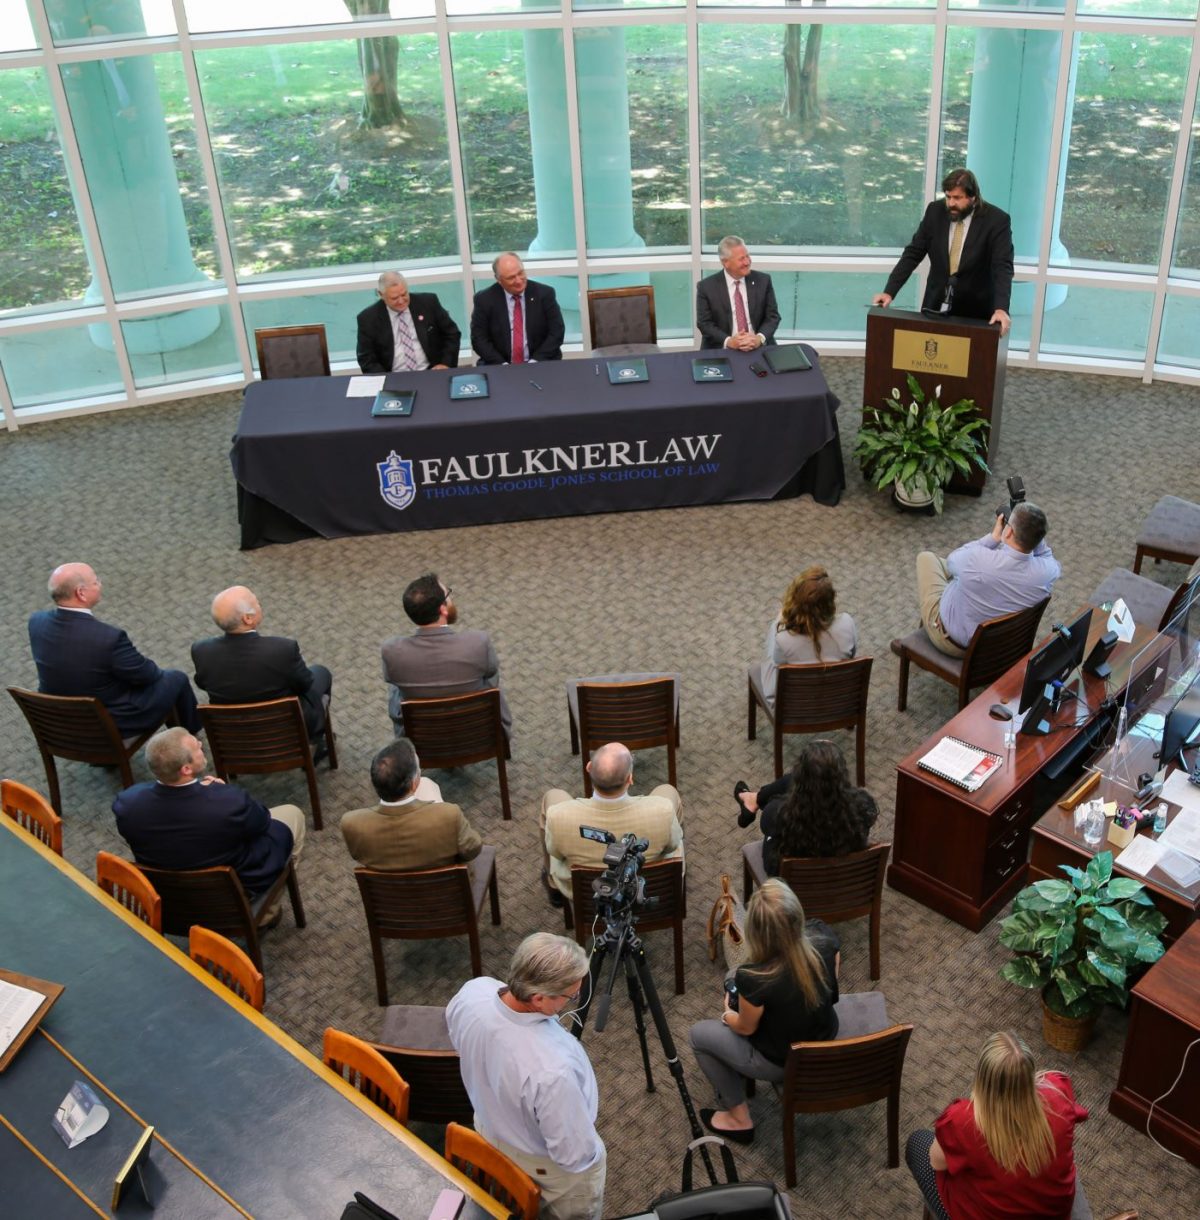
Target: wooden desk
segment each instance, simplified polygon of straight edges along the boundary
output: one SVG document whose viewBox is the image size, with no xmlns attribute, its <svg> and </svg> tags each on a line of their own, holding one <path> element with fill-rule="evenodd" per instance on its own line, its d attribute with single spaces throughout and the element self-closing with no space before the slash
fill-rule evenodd
<svg viewBox="0 0 1200 1220">
<path fill-rule="evenodd" d="M 1066 701 L 1052 719 L 1052 732 L 1040 737 L 1020 735 L 1010 755 L 1002 742 L 1007 722 L 991 718 L 988 710 L 993 703 L 1007 703 L 1017 709 L 1027 661 L 1021 661 L 898 764 L 892 859 L 887 875 L 888 885 L 978 933 L 1024 882 L 1030 830 L 1039 813 L 1066 790 L 1092 751 L 1090 740 L 1103 726 L 1099 711 L 1106 694 L 1106 681 L 1081 674 L 1068 687 L 1078 698 Z M 1005 763 L 973 794 L 918 768 L 917 762 L 946 735 L 1005 756 Z M 1120 692 L 1130 683 L 1132 663 L 1144 674 L 1155 658 L 1140 655 L 1144 646 L 1157 633 L 1140 628 L 1129 645 L 1118 645 L 1110 660 L 1114 672 L 1107 688 Z M 1103 631 L 1104 616 L 1098 611 L 1093 617 L 1088 650 Z"/>
<path fill-rule="evenodd" d="M 1117 1086 L 1110 1096 L 1109 1112 L 1144 1133 L 1151 1102 L 1169 1089 L 1179 1073 L 1187 1047 L 1200 1036 L 1200 925 L 1194 923 L 1133 989 L 1129 1023 Z M 1192 1050 L 1185 1069 L 1170 1096 L 1155 1105 L 1150 1131 L 1164 1146 L 1200 1166 L 1200 1045 Z"/>
<path fill-rule="evenodd" d="M 108 898 L 94 884 L 11 822 L 0 816 L 0 952 L 7 967 L 65 984 L 65 991 L 0 1080 L 0 1214 L 61 1220 L 107 1214 L 113 1176 L 146 1124 L 157 1131 L 151 1156 L 156 1192 L 155 1220 L 171 1218 L 337 1216 L 357 1189 L 404 1217 L 425 1218 L 443 1187 L 454 1186 L 468 1194 L 464 1220 L 507 1214 L 428 1147 L 326 1069 L 274 1024 L 246 1007 L 169 943 Z M 75 1079 L 88 1079 L 111 1112 L 106 1128 L 70 1151 L 49 1125 L 54 1110 Z M 133 1199 L 120 1215 L 151 1215 Z"/>
</svg>

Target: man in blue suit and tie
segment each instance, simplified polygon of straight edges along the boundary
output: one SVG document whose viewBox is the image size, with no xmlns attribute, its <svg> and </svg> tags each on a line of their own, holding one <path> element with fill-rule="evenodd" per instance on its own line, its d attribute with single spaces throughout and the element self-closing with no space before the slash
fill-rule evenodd
<svg viewBox="0 0 1200 1220">
<path fill-rule="evenodd" d="M 186 674 L 179 670 L 164 670 L 136 650 L 125 631 L 94 618 L 93 607 L 101 601 L 102 585 L 91 567 L 81 563 L 68 563 L 55 568 L 47 585 L 55 608 L 36 612 L 27 621 L 31 649 L 38 671 L 40 692 L 53 695 L 96 697 L 107 707 L 123 737 L 131 737 L 155 728 L 171 715 L 193 734 L 201 729 L 196 699 Z"/>
<path fill-rule="evenodd" d="M 696 306 L 697 325 L 702 337 L 701 348 L 730 348 L 751 352 L 766 344 L 773 344 L 780 317 L 770 277 L 763 273 L 751 273 L 751 258 L 743 240 L 737 236 L 730 235 L 722 239 L 717 250 L 724 269 L 698 282 Z"/>
<path fill-rule="evenodd" d="M 480 365 L 538 362 L 561 359 L 565 330 L 564 320 L 553 287 L 527 279 L 521 259 L 514 252 L 504 252 L 493 261 L 492 268 L 496 283 L 475 295 L 470 327 L 472 345 Z"/>
</svg>

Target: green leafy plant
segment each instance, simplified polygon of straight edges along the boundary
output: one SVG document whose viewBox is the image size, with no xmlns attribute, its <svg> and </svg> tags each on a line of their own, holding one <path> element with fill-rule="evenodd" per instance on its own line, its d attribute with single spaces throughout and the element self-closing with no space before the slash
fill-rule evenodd
<svg viewBox="0 0 1200 1220">
<path fill-rule="evenodd" d="M 928 397 L 911 372 L 906 378 L 911 401 L 903 403 L 900 388 L 894 388 L 882 408 L 864 408 L 864 422 L 856 437 L 855 456 L 862 461 L 866 475 L 881 489 L 896 482 L 909 487 L 918 479 L 923 480 L 933 499 L 934 512 L 942 513 L 945 487 L 956 473 L 970 475 L 972 463 L 985 471 L 990 471 L 981 453 L 990 422 L 978 416 L 973 399 L 962 399 L 948 406 L 941 404 L 941 385 Z"/>
<path fill-rule="evenodd" d="M 1000 970 L 1001 977 L 1022 987 L 1042 989 L 1047 1007 L 1064 1017 L 1083 1018 L 1095 1016 L 1106 1003 L 1125 1006 L 1133 977 L 1165 953 L 1159 934 L 1167 923 L 1140 881 L 1112 874 L 1112 851 L 1098 853 L 1083 870 L 1067 865 L 1059 866 L 1068 879 L 1041 880 L 1021 890 L 1014 900 L 1013 913 L 1000 922 L 1000 942 L 1018 955 Z"/>
</svg>

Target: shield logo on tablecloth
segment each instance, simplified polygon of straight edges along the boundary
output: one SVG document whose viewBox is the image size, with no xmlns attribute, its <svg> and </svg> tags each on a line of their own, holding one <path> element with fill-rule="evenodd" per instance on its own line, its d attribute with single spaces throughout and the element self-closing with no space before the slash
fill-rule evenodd
<svg viewBox="0 0 1200 1220">
<path fill-rule="evenodd" d="M 415 498 L 416 492 L 412 461 L 401 459 L 395 451 L 390 451 L 387 461 L 376 464 L 379 475 L 379 487 L 381 496 L 388 505 L 398 510 L 406 509 Z"/>
</svg>

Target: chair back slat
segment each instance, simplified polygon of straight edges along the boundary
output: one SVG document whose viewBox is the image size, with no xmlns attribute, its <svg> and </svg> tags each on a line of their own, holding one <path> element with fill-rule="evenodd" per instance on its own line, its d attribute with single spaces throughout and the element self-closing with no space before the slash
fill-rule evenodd
<svg viewBox="0 0 1200 1220">
<path fill-rule="evenodd" d="M 799 733 L 844 727 L 865 716 L 873 658 L 868 656 L 830 663 L 780 666 L 778 671 L 775 716 L 776 723 L 783 733 Z"/>
<path fill-rule="evenodd" d="M 405 736 L 411 740 L 425 767 L 460 766 L 492 758 L 504 757 L 505 745 L 498 688 L 488 688 L 464 695 L 433 699 L 406 700 L 401 705 Z"/>
<path fill-rule="evenodd" d="M 831 923 L 859 917 L 870 913 L 875 903 L 880 900 L 891 843 L 871 844 L 863 851 L 842 856 L 815 858 L 784 858 L 780 863 L 780 876 L 796 894 L 808 916 L 819 918 Z"/>
<path fill-rule="evenodd" d="M 1037 604 L 1024 610 L 992 619 L 980 625 L 971 640 L 962 664 L 962 681 L 964 689 L 969 690 L 993 683 L 1032 650 L 1040 622 L 1050 599 L 1047 597 Z"/>
<path fill-rule="evenodd" d="M 192 960 L 200 965 L 237 996 L 259 1012 L 263 1010 L 265 999 L 265 984 L 263 974 L 240 948 L 227 938 L 202 926 L 196 925 L 189 930 L 189 953 Z"/>
<path fill-rule="evenodd" d="M 321 324 L 303 325 L 256 329 L 254 333 L 260 374 L 262 380 L 314 376 L 329 376 L 331 372 L 325 327 Z"/>
<path fill-rule="evenodd" d="M 686 900 L 682 859 L 658 860 L 644 866 L 639 873 L 645 882 L 645 891 L 647 899 L 658 899 L 657 904 L 638 916 L 638 929 L 644 931 L 651 931 L 669 927 L 686 918 Z M 597 915 L 592 883 L 603 873 L 604 869 L 579 866 L 571 866 L 572 907 L 576 937 L 584 945 Z M 597 925 L 598 930 L 603 927 L 604 922 L 602 918 Z"/>
<path fill-rule="evenodd" d="M 326 1028 L 323 1040 L 323 1060 L 326 1066 L 344 1079 L 401 1124 L 407 1125 L 409 1118 L 409 1086 L 392 1065 L 367 1042 L 334 1028 Z"/>
<path fill-rule="evenodd" d="M 41 747 L 56 756 L 76 761 L 105 763 L 114 760 L 123 753 L 122 738 L 107 708 L 97 699 L 89 697 L 47 695 L 9 686 L 9 692 L 23 712 Z"/>
<path fill-rule="evenodd" d="M 96 859 L 96 873 L 97 885 L 119 903 L 157 932 L 162 932 L 162 904 L 160 895 L 142 871 L 134 864 L 108 852 L 98 851 Z"/>
<path fill-rule="evenodd" d="M 214 769 L 221 775 L 248 773 L 268 773 L 302 767 L 311 756 L 301 703 L 295 695 L 280 699 L 251 704 L 201 705 L 199 709 L 213 758 Z"/>
<path fill-rule="evenodd" d="M 613 289 L 589 290 L 587 296 L 591 342 L 593 348 L 627 344 L 657 344 L 656 316 L 653 286 L 632 286 Z"/>
<path fill-rule="evenodd" d="M 793 1043 L 784 1069 L 784 1109 L 786 1114 L 824 1112 L 853 1108 L 886 1097 L 899 1087 L 906 1050 L 913 1025 L 897 1025 L 882 1031 L 856 1038 L 819 1042 Z"/>
<path fill-rule="evenodd" d="M 63 856 L 63 839 L 62 820 L 45 799 L 33 789 L 13 780 L 5 779 L 0 782 L 0 809 L 20 827 L 58 855 Z"/>
<path fill-rule="evenodd" d="M 465 934 L 476 922 L 477 916 L 473 902 L 467 865 L 459 864 L 437 869 L 411 872 L 388 872 L 357 868 L 355 872 L 367 917 L 381 936 L 399 938 L 434 938 Z"/>
<path fill-rule="evenodd" d="M 675 731 L 675 684 L 673 678 L 660 678 L 635 683 L 580 683 L 578 687 L 579 731 L 584 754 L 600 745 L 617 740 L 631 750 L 666 744 L 673 740 Z"/>
<path fill-rule="evenodd" d="M 445 1155 L 447 1160 L 504 1206 L 516 1220 L 533 1220 L 540 1208 L 541 1191 L 533 1178 L 476 1132 L 451 1121 L 446 1130 Z"/>
<path fill-rule="evenodd" d="M 453 1122 L 473 1122 L 474 1108 L 462 1080 L 459 1057 L 454 1050 L 430 1050 L 371 1043 L 373 1047 L 394 1067 L 409 1085 L 409 1121 L 442 1124 Z"/>
<path fill-rule="evenodd" d="M 162 899 L 162 931 L 169 935 L 187 937 L 192 925 L 199 925 L 228 937 L 246 940 L 250 960 L 261 970 L 262 964 L 257 932 L 249 901 L 235 870 L 228 865 L 196 870 L 171 870 L 138 865 Z"/>
</svg>

